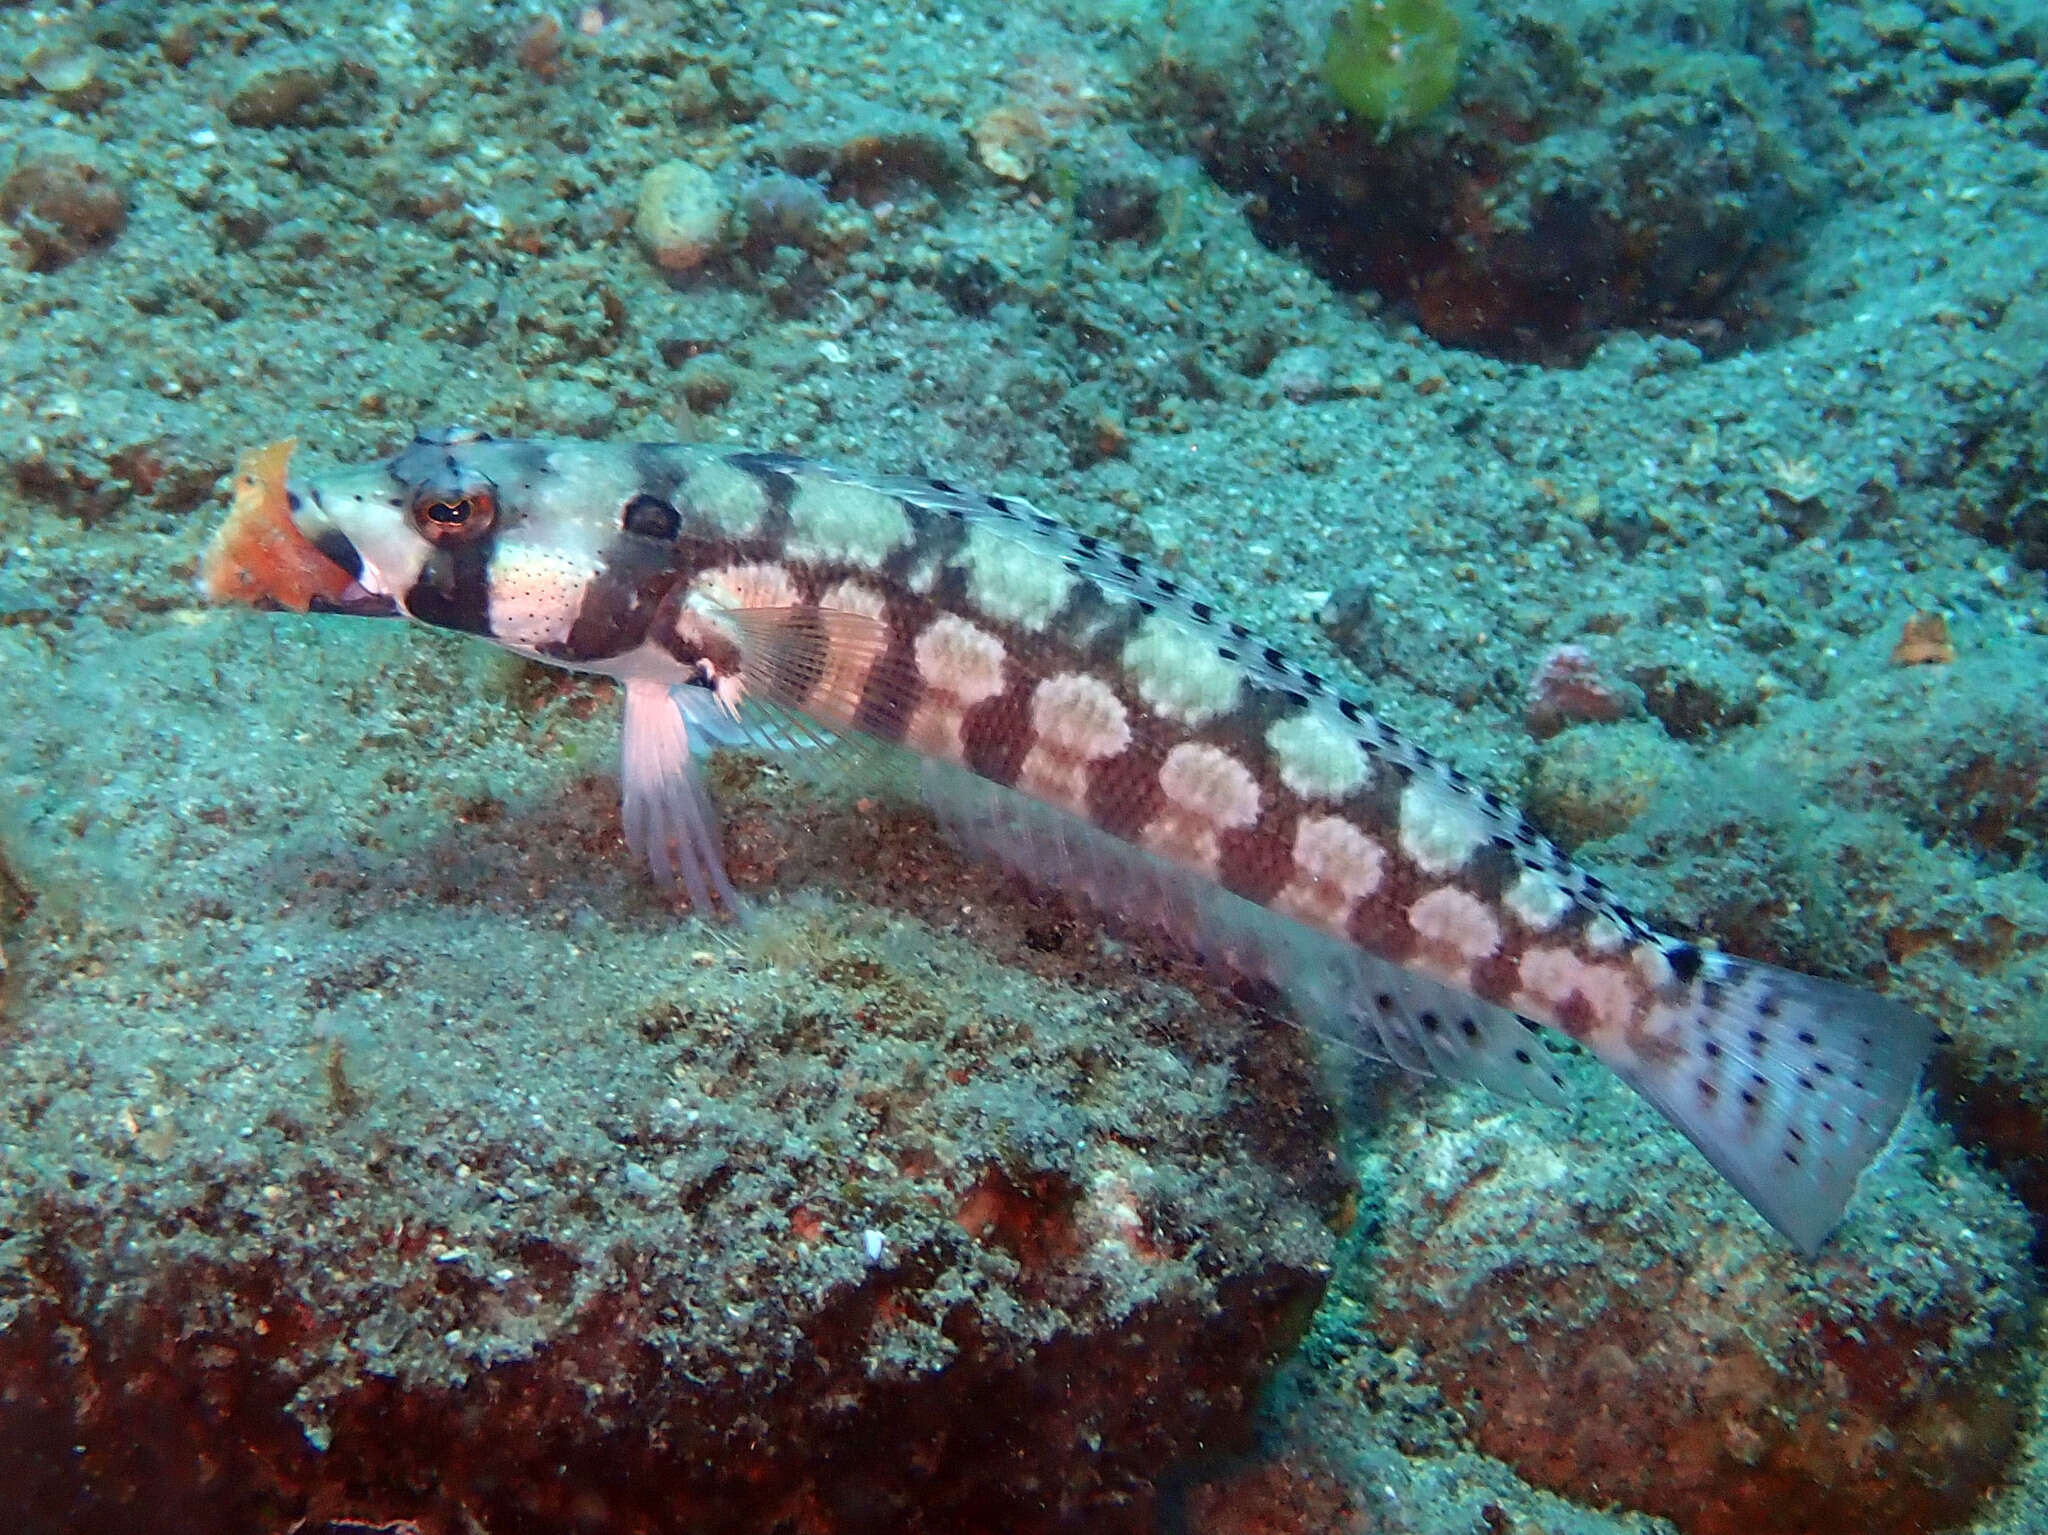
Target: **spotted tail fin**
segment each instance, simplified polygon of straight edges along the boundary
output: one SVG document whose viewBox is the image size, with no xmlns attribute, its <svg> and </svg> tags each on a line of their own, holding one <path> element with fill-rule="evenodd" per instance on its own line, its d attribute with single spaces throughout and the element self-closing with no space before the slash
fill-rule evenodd
<svg viewBox="0 0 2048 1535">
<path fill-rule="evenodd" d="M 1939 1032 L 1929 1020 L 1904 1005 L 1852 987 L 1724 955 L 1711 955 L 1681 1001 L 1665 1004 L 1655 1049 L 1598 1050 L 1605 1061 L 1665 1114 L 1779 1231 L 1811 1255 L 1840 1218 L 1864 1169 L 1878 1156 L 1898 1125 Z"/>
</svg>

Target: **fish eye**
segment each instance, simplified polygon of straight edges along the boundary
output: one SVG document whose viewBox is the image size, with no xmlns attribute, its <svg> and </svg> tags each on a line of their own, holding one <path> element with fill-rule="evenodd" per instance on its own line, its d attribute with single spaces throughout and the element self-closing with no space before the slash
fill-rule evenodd
<svg viewBox="0 0 2048 1535">
<path fill-rule="evenodd" d="M 488 490 L 476 489 L 453 494 L 442 492 L 420 494 L 411 505 L 411 518 L 418 532 L 431 543 L 461 542 L 483 535 L 494 524 L 496 513 L 495 497 Z"/>
</svg>

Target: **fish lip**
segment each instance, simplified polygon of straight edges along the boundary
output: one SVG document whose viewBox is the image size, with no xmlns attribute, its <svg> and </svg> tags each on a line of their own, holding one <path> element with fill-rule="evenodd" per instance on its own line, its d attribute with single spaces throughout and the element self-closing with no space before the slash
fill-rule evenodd
<svg viewBox="0 0 2048 1535">
<path fill-rule="evenodd" d="M 354 542 L 329 520 L 317 487 L 290 481 L 286 485 L 288 514 L 296 528 L 321 556 L 351 579 L 339 597 L 311 596 L 308 611 L 369 617 L 402 617 L 402 611 L 391 597 L 371 592 L 362 582 L 366 564 Z"/>
<path fill-rule="evenodd" d="M 358 583 L 352 582 L 340 597 L 330 599 L 315 594 L 309 600 L 309 612 L 365 617 L 392 618 L 403 616 L 395 601 L 387 596 L 370 593 Z"/>
</svg>

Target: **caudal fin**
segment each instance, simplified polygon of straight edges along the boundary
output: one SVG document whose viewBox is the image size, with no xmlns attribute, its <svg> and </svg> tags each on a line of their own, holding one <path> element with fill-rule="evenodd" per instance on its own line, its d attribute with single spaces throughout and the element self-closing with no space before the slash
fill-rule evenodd
<svg viewBox="0 0 2048 1535">
<path fill-rule="evenodd" d="M 1709 955 L 1685 1000 L 1672 1004 L 1675 1026 L 1661 1036 L 1673 1049 L 1607 1061 L 1619 1074 L 1667 1115 L 1777 1229 L 1810 1256 L 1840 1219 L 1862 1173 L 1892 1137 L 1939 1032 L 1929 1020 L 1906 1006 L 1853 987 L 1723 955 Z"/>
</svg>

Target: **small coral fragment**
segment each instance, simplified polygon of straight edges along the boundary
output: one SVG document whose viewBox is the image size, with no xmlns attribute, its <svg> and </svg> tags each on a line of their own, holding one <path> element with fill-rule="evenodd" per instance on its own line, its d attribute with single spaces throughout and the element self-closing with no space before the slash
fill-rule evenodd
<svg viewBox="0 0 2048 1535">
<path fill-rule="evenodd" d="M 285 476 L 297 440 L 285 439 L 243 453 L 237 467 L 232 512 L 215 534 L 203 559 L 201 581 L 208 596 L 217 601 L 256 605 L 266 601 L 304 613 L 314 598 L 340 599 L 354 583 L 348 573 L 325 557 L 302 535 L 290 519 Z"/>
<path fill-rule="evenodd" d="M 1570 725 L 1580 723 L 1612 723 L 1626 713 L 1627 699 L 1601 674 L 1597 661 L 1585 646 L 1562 643 L 1544 654 L 1528 687 L 1525 703 L 1525 722 L 1532 735 L 1544 740 Z"/>
<path fill-rule="evenodd" d="M 1889 657 L 1894 665 L 1947 665 L 1955 660 L 1955 652 L 1943 614 L 1922 611 L 1907 619 L 1900 638 Z"/>
<path fill-rule="evenodd" d="M 997 106 L 982 117 L 973 130 L 977 158 L 994 175 L 1013 182 L 1027 181 L 1036 171 L 1050 135 L 1042 118 L 1030 107 L 1013 103 Z"/>
</svg>

